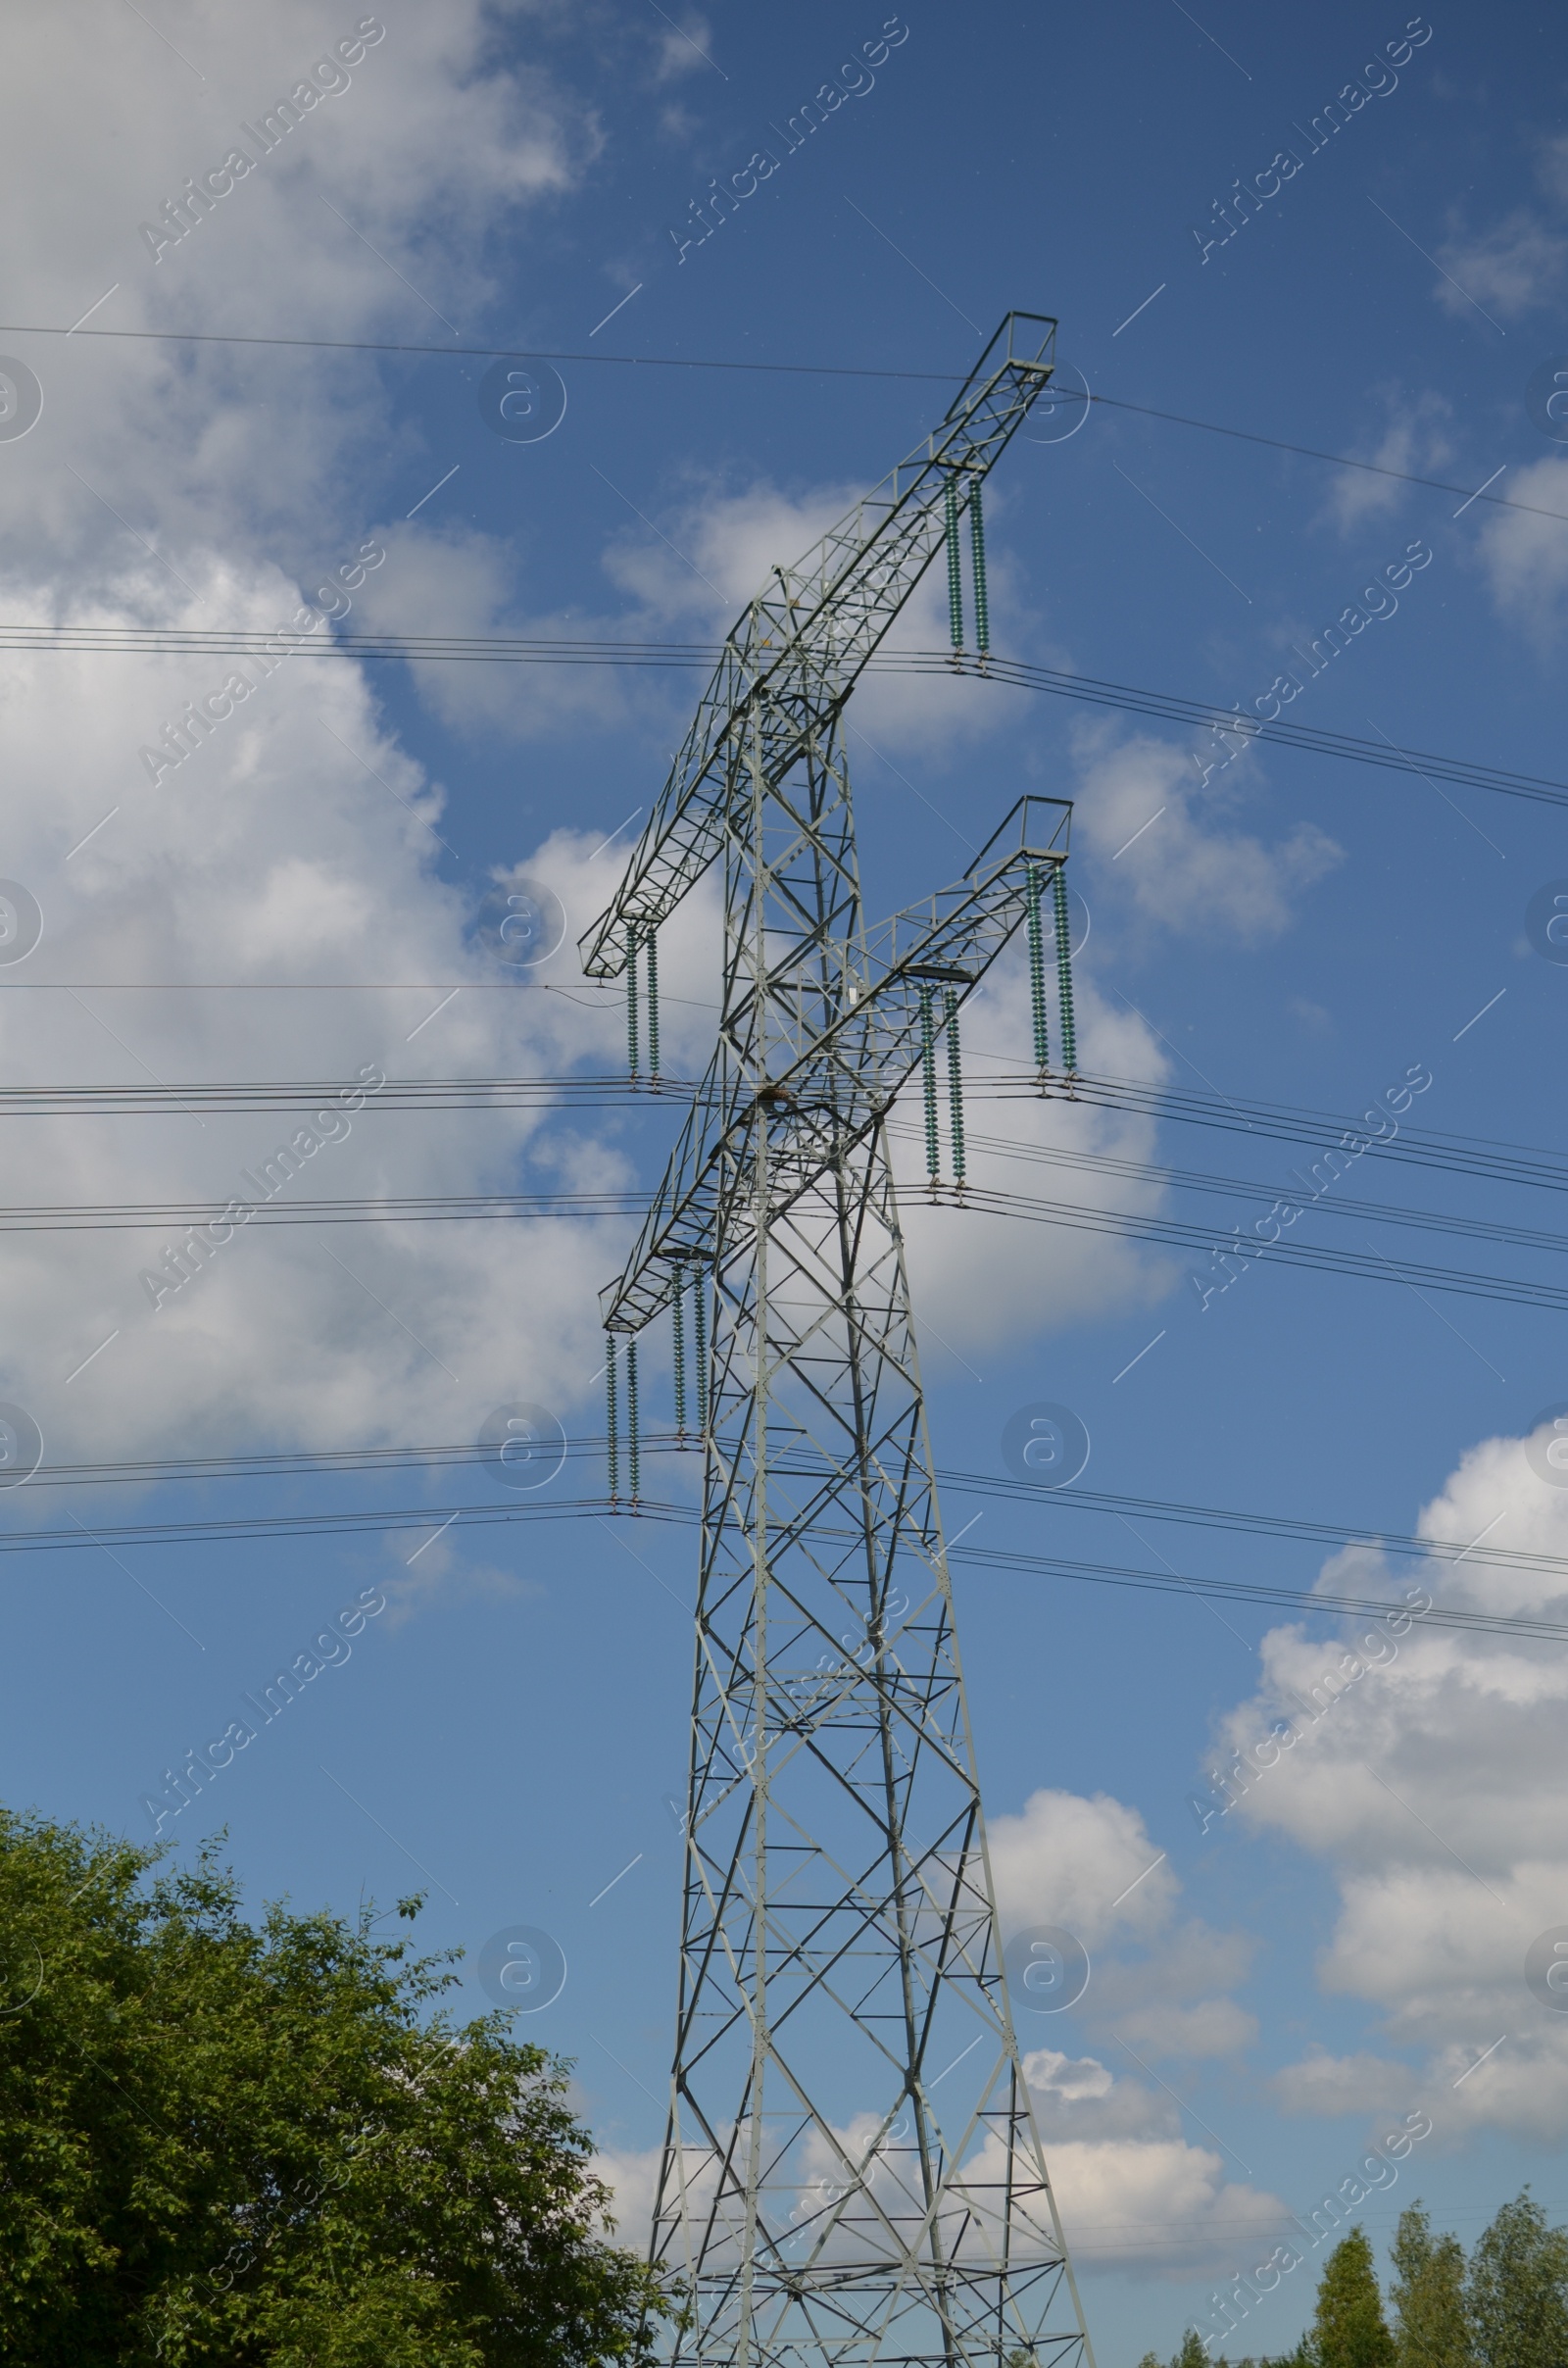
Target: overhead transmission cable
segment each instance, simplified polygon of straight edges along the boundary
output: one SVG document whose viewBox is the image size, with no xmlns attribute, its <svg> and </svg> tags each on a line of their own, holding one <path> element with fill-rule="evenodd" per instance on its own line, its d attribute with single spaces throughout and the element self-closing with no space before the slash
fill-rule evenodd
<svg viewBox="0 0 1568 2368">
<path fill-rule="evenodd" d="M 385 1533 L 435 1528 L 461 1520 L 467 1527 L 601 1516 L 626 1510 L 616 1498 L 606 1496 L 504 1505 L 479 1504 L 224 1518 L 0 1532 L 0 1554 L 90 1550 L 94 1547 L 232 1542 L 286 1536 Z M 1379 1618 L 1407 1607 L 1397 1599 L 1366 1598 L 1101 1562 L 1074 1557 L 1054 1557 L 1004 1549 L 960 1546 L 948 1552 L 950 1560 L 1009 1573 L 1038 1575 L 1172 1595 L 1285 1606 L 1303 1614 Z M 1438 1602 L 1418 1615 L 1426 1626 L 1568 1645 L 1568 1622 L 1518 1614 L 1504 1615 Z M 700 1518 L 692 1505 L 645 1498 L 637 1517 L 691 1528 Z M 850 1543 L 854 1533 L 829 1529 L 821 1534 Z"/>
<path fill-rule="evenodd" d="M 1256 1536 L 1332 1547 L 1357 1545 L 1407 1557 L 1451 1561 L 1557 1578 L 1568 1600 L 1568 1556 L 1503 1547 L 1492 1539 L 1466 1541 L 1290 1515 L 1098 1490 L 1077 1482 L 1063 1490 L 1042 1490 L 1037 1484 L 960 1467 L 938 1467 L 940 1483 L 956 1491 L 1002 1499 L 1033 1513 L 1124 1515 L 1231 1535 Z M 31 1488 L 172 1485 L 177 1483 L 318 1478 L 494 1467 L 497 1448 L 468 1441 L 430 1446 L 267 1452 L 237 1455 L 43 1464 L 26 1485 Z M 583 1434 L 563 1439 L 562 1461 L 599 1461 L 606 1453 L 609 1437 Z M 648 1454 L 681 1453 L 692 1445 L 677 1432 L 643 1429 L 642 1444 Z M 810 1467 L 803 1461 L 788 1468 L 808 1477 Z"/>
<path fill-rule="evenodd" d="M 1027 1144 L 1004 1137 L 970 1134 L 970 1147 L 1003 1160 L 1080 1171 L 1184 1191 L 1233 1197 L 1304 1210 L 1309 1206 L 1322 1212 L 1359 1221 L 1383 1222 L 1513 1247 L 1568 1254 L 1568 1235 L 1490 1219 L 1360 1199 L 1303 1185 L 1298 1177 L 1282 1189 L 1272 1180 L 1219 1176 L 1068 1147 Z M 896 1139 L 914 1140 L 914 1129 L 895 1121 L 889 1129 Z M 1029 1195 L 1006 1195 L 1023 1203 Z"/>
<path fill-rule="evenodd" d="M 0 324 L 0 333 L 159 343 L 204 344 L 560 363 L 653 369 L 745 371 L 749 373 L 849 377 L 962 384 L 962 373 L 823 364 L 795 364 L 743 359 L 628 355 L 606 352 L 486 346 L 457 346 L 404 341 L 345 340 L 226 332 L 66 327 L 54 324 Z M 1568 521 L 1568 515 L 1389 466 L 1167 411 L 1100 392 L 1064 390 L 1058 400 L 1098 405 L 1311 459 L 1335 467 L 1389 477 L 1429 489 Z"/>
<path fill-rule="evenodd" d="M 1568 808 L 1568 782 L 1299 722 L 1283 714 L 1269 720 L 1187 695 L 1161 692 L 988 653 L 970 659 L 962 650 L 961 589 L 952 592 L 958 545 L 956 536 L 948 547 L 955 645 L 947 652 L 882 648 L 867 661 L 868 671 L 893 674 L 954 672 L 1206 730 L 1215 741 L 1259 742 L 1546 805 Z M 340 656 L 368 662 L 576 665 L 708 668 L 720 654 L 721 644 L 628 643 L 611 639 L 544 640 L 509 636 L 473 637 L 341 633 L 300 646 L 299 655 Z M 74 654 L 255 655 L 277 637 L 263 629 L 229 635 L 179 628 L 56 627 L 0 623 L 0 647 Z"/>
</svg>

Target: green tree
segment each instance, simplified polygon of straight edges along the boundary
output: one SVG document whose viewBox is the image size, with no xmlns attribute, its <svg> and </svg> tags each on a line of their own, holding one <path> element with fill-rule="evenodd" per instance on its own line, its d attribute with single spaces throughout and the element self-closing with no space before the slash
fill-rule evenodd
<svg viewBox="0 0 1568 2368">
<path fill-rule="evenodd" d="M 642 2368 L 662 2301 L 644 2268 L 605 2241 L 607 2194 L 589 2172 L 589 2138 L 564 2104 L 564 2066 L 508 2036 L 505 2014 L 454 2027 L 436 2002 L 458 1976 L 377 1932 L 369 1909 L 356 1926 L 271 1904 L 256 1930 L 242 1917 L 237 1884 L 209 1854 L 192 1872 L 156 1874 L 158 1850 L 0 1811 L 0 2359 L 15 2368 Z"/>
<path fill-rule="evenodd" d="M 1568 2234 L 1549 2227 L 1544 2210 L 1530 2198 L 1528 2186 L 1514 2201 L 1503 2205 L 1477 2244 L 1471 2258 L 1467 2294 L 1476 2356 L 1485 2368 L 1558 2368 L 1568 2357 Z"/>
<path fill-rule="evenodd" d="M 1391 2295 L 1396 2313 L 1396 2347 L 1398 2368 L 1474 2368 L 1475 2355 L 1464 2290 L 1465 2261 L 1461 2245 L 1451 2234 L 1433 2238 L 1428 2214 L 1419 2202 L 1401 2213 L 1391 2256 L 1396 2274 Z"/>
<path fill-rule="evenodd" d="M 1312 2332 L 1314 2356 L 1323 2368 L 1395 2368 L 1395 2345 L 1385 2321 L 1371 2245 L 1360 2228 L 1355 2226 L 1327 2258 L 1317 2294 Z"/>
</svg>

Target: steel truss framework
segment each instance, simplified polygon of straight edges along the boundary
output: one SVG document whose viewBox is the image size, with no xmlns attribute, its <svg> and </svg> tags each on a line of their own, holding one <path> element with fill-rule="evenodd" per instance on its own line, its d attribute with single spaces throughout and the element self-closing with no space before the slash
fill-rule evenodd
<svg viewBox="0 0 1568 2368">
<path fill-rule="evenodd" d="M 583 946 L 590 975 L 613 975 L 715 858 L 724 863 L 725 962 L 719 1045 L 626 1271 L 604 1295 L 607 1324 L 634 1335 L 697 1269 L 711 1341 L 676 2048 L 651 2257 L 686 2287 L 689 2316 L 669 2337 L 673 2358 L 710 2368 L 1093 2363 L 1010 2018 L 884 1123 L 889 1105 L 921 1057 L 921 1005 L 961 1004 L 1067 854 L 1067 806 L 1025 798 L 960 881 L 869 933 L 864 924 L 840 713 L 858 672 L 943 542 L 949 481 L 968 499 L 1050 377 L 1054 322 L 1010 315 L 938 431 L 740 619 L 613 906 Z"/>
</svg>

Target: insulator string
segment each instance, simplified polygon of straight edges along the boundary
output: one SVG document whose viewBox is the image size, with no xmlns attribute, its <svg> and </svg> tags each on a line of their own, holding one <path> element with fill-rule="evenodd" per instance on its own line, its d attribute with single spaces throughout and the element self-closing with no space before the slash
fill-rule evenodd
<svg viewBox="0 0 1568 2368">
<path fill-rule="evenodd" d="M 607 1450 L 608 1473 L 608 1492 L 612 1505 L 618 1495 L 618 1440 L 616 1344 L 614 1333 L 606 1333 Z"/>
<path fill-rule="evenodd" d="M 1031 865 L 1028 876 L 1027 901 L 1029 966 L 1036 1068 L 1044 1075 L 1049 1068 L 1049 1026 L 1042 912 L 1042 886 L 1040 868 Z"/>
<path fill-rule="evenodd" d="M 686 1436 L 686 1390 L 684 1304 L 686 1276 L 684 1267 L 677 1265 L 674 1270 L 674 1290 L 671 1306 L 673 1363 L 673 1390 L 674 1411 L 677 1436 L 683 1443 Z"/>
<path fill-rule="evenodd" d="M 930 1187 L 935 1191 L 940 1171 L 940 1159 L 933 990 L 928 984 L 920 984 L 919 1000 L 927 1170 Z"/>
<path fill-rule="evenodd" d="M 658 1083 L 660 1072 L 659 1001 L 657 955 L 657 933 L 650 927 L 645 937 L 645 987 L 647 1010 L 647 1041 L 650 1076 L 651 1082 Z"/>
<path fill-rule="evenodd" d="M 699 1436 L 706 1437 L 710 1416 L 710 1384 L 707 1283 L 707 1268 L 698 1265 L 694 1295 L 694 1318 L 696 1372 L 696 1411 Z"/>
<path fill-rule="evenodd" d="M 1053 889 L 1058 982 L 1059 1016 L 1063 1068 L 1069 1078 L 1076 1072 L 1075 1036 L 1072 984 L 1069 907 L 1063 865 L 1058 863 L 1053 868 Z"/>
<path fill-rule="evenodd" d="M 966 1169 L 957 991 L 950 985 L 945 991 L 952 1160 L 956 1186 L 960 1193 L 963 1189 Z"/>
<path fill-rule="evenodd" d="M 961 652 L 963 645 L 963 614 L 957 491 L 956 479 L 950 476 L 946 488 L 946 527 L 951 637 L 954 652 Z"/>
<path fill-rule="evenodd" d="M 985 549 L 981 481 L 976 477 L 970 498 L 971 551 L 976 642 L 978 653 L 983 657 L 989 652 L 989 629 Z"/>
<path fill-rule="evenodd" d="M 627 984 L 627 1017 L 628 1072 L 634 1083 L 639 1077 L 640 1061 L 637 969 L 638 932 L 636 924 L 628 926 L 626 974 Z"/>
<path fill-rule="evenodd" d="M 631 1505 L 635 1510 L 640 1497 L 640 1434 L 636 1337 L 628 1337 L 626 1348 L 626 1383 L 628 1461 Z"/>
</svg>

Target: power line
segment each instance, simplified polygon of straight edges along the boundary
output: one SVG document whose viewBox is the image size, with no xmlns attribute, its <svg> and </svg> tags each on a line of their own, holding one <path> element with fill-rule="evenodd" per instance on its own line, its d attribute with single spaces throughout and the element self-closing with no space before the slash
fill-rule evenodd
<svg viewBox="0 0 1568 2368">
<path fill-rule="evenodd" d="M 1284 714 L 1269 721 L 1206 701 L 989 654 L 983 659 L 939 651 L 883 649 L 866 662 L 875 673 L 959 675 L 1006 684 L 1200 729 L 1247 744 L 1255 741 L 1557 807 L 1568 807 L 1568 782 L 1295 721 Z M 723 644 L 639 642 L 584 637 L 569 640 L 508 636 L 461 636 L 357 632 L 335 634 L 299 647 L 299 655 L 349 657 L 367 663 L 593 666 L 704 669 L 723 656 Z M 256 656 L 277 640 L 277 630 L 43 625 L 0 624 L 0 647 L 68 654 Z"/>
<path fill-rule="evenodd" d="M 0 334 L 257 347 L 619 366 L 636 368 L 745 371 L 750 373 L 829 376 L 962 384 L 961 373 L 904 370 L 856 366 L 777 363 L 726 358 L 637 356 L 601 352 L 426 344 L 398 341 L 345 340 L 231 333 L 67 328 L 51 324 L 0 324 Z M 1568 522 L 1565 514 L 1378 464 L 1152 407 L 1091 390 L 1083 396 L 1065 388 L 1058 399 L 1084 401 L 1352 469 Z"/>
<path fill-rule="evenodd" d="M 393 354 L 501 360 L 561 362 L 709 370 L 736 370 L 756 373 L 856 377 L 961 384 L 962 374 L 847 366 L 628 355 L 604 352 L 364 340 L 333 340 L 295 336 L 204 332 L 67 328 L 36 324 L 0 324 L 0 333 L 17 335 L 69 336 L 133 341 Z"/>
<path fill-rule="evenodd" d="M 321 1081 L 201 1081 L 183 1084 L 0 1087 L 0 1116 L 56 1116 L 66 1114 L 143 1115 L 200 1109 L 212 1113 L 313 1111 L 347 1092 L 368 1093 L 362 1079 Z M 392 1079 L 372 1091 L 356 1116 L 388 1110 L 407 1112 L 562 1108 L 616 1108 L 653 1101 L 690 1098 L 692 1087 L 679 1079 L 636 1082 L 624 1076 L 582 1075 L 564 1077 Z"/>
<path fill-rule="evenodd" d="M 236 1228 L 235 1209 L 249 1209 L 243 1222 L 267 1226 L 364 1223 L 396 1224 L 633 1216 L 647 1210 L 647 1193 L 629 1192 L 425 1196 L 293 1200 L 272 1207 L 264 1199 L 172 1203 L 0 1207 L 0 1234 L 92 1230 L 161 1230 L 214 1226 L 226 1221 L 231 1234 Z"/>
<path fill-rule="evenodd" d="M 81 1551 L 92 1547 L 232 1542 L 286 1536 L 396 1533 L 461 1523 L 468 1527 L 611 1516 L 627 1510 L 617 1499 L 589 1497 L 528 1505 L 460 1505 L 288 1515 L 232 1516 L 211 1519 L 0 1532 L 0 1553 Z M 1407 1607 L 1396 1601 L 1272 1587 L 1253 1581 L 1232 1581 L 1072 1558 L 1051 1557 L 1000 1549 L 960 1547 L 950 1551 L 951 1561 L 1007 1573 L 1025 1573 L 1148 1592 L 1294 1607 L 1298 1613 L 1322 1612 L 1335 1616 L 1383 1618 Z M 1426 1625 L 1553 1643 L 1568 1643 L 1568 1623 L 1436 1604 L 1419 1615 Z M 632 1517 L 662 1525 L 697 1526 L 695 1507 L 647 1497 Z M 853 1544 L 852 1530 L 828 1526 L 823 1536 Z"/>
<path fill-rule="evenodd" d="M 1273 1241 L 1216 1239 L 1215 1228 L 1178 1219 L 991 1190 L 969 1182 L 961 1205 L 981 1211 L 1100 1234 L 1149 1241 L 1154 1245 L 1234 1259 L 1239 1266 L 1262 1262 L 1361 1280 L 1371 1279 L 1521 1306 L 1568 1312 L 1568 1286 L 1481 1274 L 1338 1248 L 1332 1245 L 1290 1241 L 1283 1236 Z M 912 1189 L 902 1197 L 909 1204 L 916 1198 Z"/>
<path fill-rule="evenodd" d="M 1270 1181 L 1218 1176 L 1069 1148 L 1021 1144 L 1005 1138 L 968 1133 L 969 1151 L 985 1151 L 1000 1159 L 1071 1169 L 1197 1193 L 1209 1193 L 1291 1208 L 1299 1212 L 1319 1202 L 1302 1189 L 1282 1192 Z M 1464 1216 L 1342 1196 L 1322 1197 L 1320 1213 L 1455 1235 L 1463 1238 L 1558 1253 L 1568 1252 L 1568 1236 L 1492 1219 Z M 902 1122 L 889 1128 L 899 1139 L 912 1143 L 922 1140 L 921 1129 Z M 936 1188 L 943 1205 L 961 1207 L 968 1196 L 967 1184 L 962 1198 L 955 1200 L 949 1187 Z M 906 1187 L 905 1198 L 913 1202 L 914 1186 Z"/>
<path fill-rule="evenodd" d="M 1563 1596 L 1568 1597 L 1568 1557 L 1505 1548 L 1488 1543 L 1459 1543 L 1453 1540 L 1284 1515 L 1140 1497 L 1086 1488 L 1079 1481 L 1062 1490 L 1043 1490 L 1037 1485 L 987 1474 L 946 1468 L 938 1476 L 956 1491 L 998 1498 L 1044 1512 L 1092 1512 L 1120 1518 L 1125 1515 L 1228 1534 L 1285 1539 L 1341 1550 L 1352 1545 L 1408 1558 L 1468 1563 L 1559 1579 Z"/>
<path fill-rule="evenodd" d="M 1110 707 L 1212 731 L 1248 743 L 1257 741 L 1353 762 L 1559 807 L 1568 805 L 1568 783 L 1296 722 L 1283 713 L 1273 720 L 1250 717 L 1209 703 L 992 656 L 984 663 L 965 664 L 962 670 L 983 673 L 994 679 L 1095 705 Z M 953 665 L 931 652 L 904 670 L 933 672 Z"/>
<path fill-rule="evenodd" d="M 1231 1534 L 1286 1539 L 1338 1549 L 1353 1544 L 1411 1558 L 1454 1561 L 1561 1578 L 1568 1596 L 1568 1556 L 1386 1530 L 1365 1523 L 1357 1525 L 1086 1488 L 1080 1482 L 1057 1492 L 1001 1475 L 956 1467 L 939 1467 L 940 1483 L 961 1493 L 996 1498 L 1035 1511 L 1124 1515 Z M 472 1441 L 429 1446 L 266 1452 L 260 1454 L 43 1464 L 27 1485 L 34 1487 L 115 1486 L 276 1478 L 302 1478 L 493 1466 L 497 1450 Z M 646 1454 L 701 1454 L 700 1439 L 652 1427 L 643 1435 Z M 602 1459 L 608 1443 L 603 1433 L 563 1436 L 559 1449 L 564 1462 Z M 809 1465 L 789 1458 L 785 1466 L 794 1477 L 810 1477 Z"/>
<path fill-rule="evenodd" d="M 0 1235 L 45 1232 L 193 1229 L 226 1225 L 225 1241 L 241 1223 L 273 1226 L 528 1221 L 633 1217 L 647 1213 L 646 1191 L 293 1198 L 273 1206 L 258 1192 L 221 1201 L 0 1206 Z M 1288 1264 L 1353 1277 L 1422 1283 L 1473 1296 L 1568 1308 L 1568 1287 L 1420 1265 L 1325 1245 L 1245 1237 L 1239 1244 L 1216 1238 L 1216 1228 L 1153 1214 L 995 1189 L 970 1180 L 960 1197 L 946 1187 L 901 1186 L 898 1199 L 906 1209 L 919 1205 L 922 1190 L 934 1190 L 936 1206 L 1038 1222 L 1055 1222 L 1233 1257 L 1240 1262 L 1271 1256 Z M 1568 1237 L 1374 1203 L 1342 1200 L 1326 1204 L 1329 1212 L 1346 1217 L 1561 1253 L 1568 1250 Z M 1062 1165 L 1278 1203 L 1271 1187 L 1065 1153 Z M 916 1140 L 915 1129 L 899 1129 L 906 1139 Z"/>
<path fill-rule="evenodd" d="M 1568 1189 L 1568 1160 L 1538 1148 L 1400 1126 L 1397 1135 L 1372 1136 L 1364 1120 L 1305 1109 L 1161 1085 L 1145 1080 L 1080 1074 L 1074 1081 L 1074 1099 L 1089 1106 L 1306 1146 L 1339 1159 L 1346 1169 L 1362 1155 L 1556 1192 Z M 1039 1078 L 1021 1073 L 968 1089 L 975 1100 L 1039 1099 Z"/>
<path fill-rule="evenodd" d="M 1327 452 L 1257 433 L 1091 392 L 1088 401 L 1202 431 L 1217 434 L 1366 473 L 1376 473 L 1429 489 L 1466 496 L 1470 502 L 1485 500 L 1494 505 L 1524 511 L 1568 523 L 1568 516 L 1537 506 L 1430 478 L 1384 465 Z M 1074 399 L 1066 389 L 1061 399 Z"/>
</svg>

